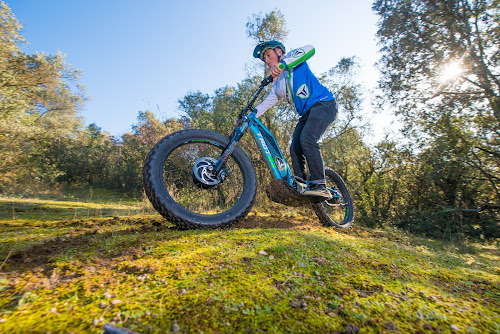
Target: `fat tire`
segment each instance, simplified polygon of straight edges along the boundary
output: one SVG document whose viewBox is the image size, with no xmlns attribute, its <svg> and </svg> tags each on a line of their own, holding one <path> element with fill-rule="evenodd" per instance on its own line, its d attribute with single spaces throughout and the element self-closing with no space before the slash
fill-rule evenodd
<svg viewBox="0 0 500 334">
<path fill-rule="evenodd" d="M 343 221 L 341 222 L 336 222 L 331 219 L 326 211 L 324 207 L 324 202 L 320 203 L 312 204 L 312 207 L 318 217 L 321 224 L 326 227 L 332 227 L 332 226 L 343 229 L 347 229 L 351 227 L 354 221 L 353 208 L 353 202 L 351 196 L 347 187 L 341 176 L 332 169 L 326 168 L 325 170 L 325 174 L 328 184 L 328 180 L 333 181 L 342 195 L 348 207 L 348 212 Z"/>
<path fill-rule="evenodd" d="M 156 210 L 170 222 L 182 229 L 217 228 L 227 228 L 242 220 L 248 213 L 255 202 L 257 183 L 255 171 L 249 158 L 241 148 L 236 147 L 231 156 L 241 169 L 244 185 L 241 196 L 232 208 L 214 215 L 204 215 L 190 211 L 179 204 L 169 195 L 164 183 L 162 174 L 164 161 L 172 151 L 186 142 L 197 140 L 205 140 L 223 148 L 227 146 L 229 142 L 228 138 L 212 131 L 197 129 L 177 131 L 160 140 L 151 150 L 145 160 L 143 168 L 143 183 L 146 195 Z"/>
</svg>

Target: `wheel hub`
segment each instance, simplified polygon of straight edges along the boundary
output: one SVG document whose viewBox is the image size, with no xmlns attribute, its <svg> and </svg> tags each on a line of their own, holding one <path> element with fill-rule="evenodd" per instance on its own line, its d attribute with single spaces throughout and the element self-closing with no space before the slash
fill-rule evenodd
<svg viewBox="0 0 500 334">
<path fill-rule="evenodd" d="M 194 163 L 193 168 L 193 180 L 197 186 L 205 189 L 213 187 L 221 182 L 217 177 L 214 170 L 214 167 L 217 161 L 216 159 L 208 157 L 204 157 L 199 159 Z"/>
</svg>

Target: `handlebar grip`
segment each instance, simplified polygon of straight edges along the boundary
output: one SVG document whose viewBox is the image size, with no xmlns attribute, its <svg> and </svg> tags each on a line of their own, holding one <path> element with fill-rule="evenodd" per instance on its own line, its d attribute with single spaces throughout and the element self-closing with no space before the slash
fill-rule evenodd
<svg viewBox="0 0 500 334">
<path fill-rule="evenodd" d="M 273 83 L 274 77 L 271 75 L 269 76 L 262 81 L 261 85 L 266 86 L 270 84 L 272 81 Z M 285 66 L 281 63 L 279 66 L 280 69 L 285 69 Z"/>
</svg>

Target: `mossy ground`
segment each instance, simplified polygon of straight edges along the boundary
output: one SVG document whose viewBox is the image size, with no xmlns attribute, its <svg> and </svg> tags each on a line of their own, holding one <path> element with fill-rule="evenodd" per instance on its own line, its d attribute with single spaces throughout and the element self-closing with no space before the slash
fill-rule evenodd
<svg viewBox="0 0 500 334">
<path fill-rule="evenodd" d="M 102 333 L 102 324 L 110 322 L 141 333 L 248 333 L 340 333 L 421 332 L 500 333 L 499 248 L 494 244 L 477 244 L 459 245 L 413 237 L 394 230 L 372 230 L 358 227 L 345 231 L 320 226 L 312 212 L 302 208 L 289 210 L 280 206 L 273 206 L 274 213 L 255 211 L 233 229 L 186 231 L 178 230 L 138 201 L 58 199 L 30 199 L 0 198 L 0 333 Z"/>
</svg>

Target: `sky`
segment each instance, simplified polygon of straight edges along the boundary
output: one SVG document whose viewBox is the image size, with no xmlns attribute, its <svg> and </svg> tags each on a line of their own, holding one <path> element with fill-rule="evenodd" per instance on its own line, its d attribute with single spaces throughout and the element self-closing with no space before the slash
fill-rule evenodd
<svg viewBox="0 0 500 334">
<path fill-rule="evenodd" d="M 316 54 L 308 62 L 314 73 L 321 74 L 336 65 L 342 57 L 358 56 L 362 67 L 359 74 L 359 82 L 369 89 L 376 85 L 378 73 L 374 65 L 379 58 L 377 42 L 375 38 L 377 17 L 371 10 L 372 0 L 329 1 L 269 0 L 238 1 L 234 0 L 191 1 L 153 0 L 96 0 L 74 1 L 62 0 L 7 0 L 7 4 L 23 27 L 21 33 L 29 44 L 22 50 L 28 53 L 41 52 L 49 54 L 60 52 L 66 55 L 65 62 L 82 72 L 80 83 L 84 85 L 89 99 L 80 113 L 87 125 L 93 123 L 115 136 L 119 136 L 131 130 L 132 125 L 137 123 L 138 111 L 150 110 L 161 120 L 181 116 L 177 102 L 188 93 L 198 91 L 207 94 L 227 85 L 234 86 L 246 78 L 249 67 L 258 60 L 251 57 L 255 42 L 246 36 L 246 24 L 254 14 L 265 14 L 277 9 L 284 15 L 289 33 L 284 43 L 288 50 L 310 44 L 316 48 Z M 379 114 L 372 119 L 375 132 L 380 136 L 386 124 L 384 114 Z M 369 96 L 365 96 L 367 113 L 369 108 Z"/>
</svg>

